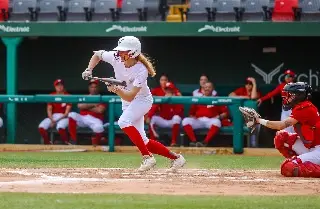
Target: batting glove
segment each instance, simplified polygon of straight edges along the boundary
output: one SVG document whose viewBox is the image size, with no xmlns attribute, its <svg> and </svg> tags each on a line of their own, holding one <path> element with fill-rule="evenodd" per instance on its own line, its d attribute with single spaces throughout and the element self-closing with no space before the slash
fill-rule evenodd
<svg viewBox="0 0 320 209">
<path fill-rule="evenodd" d="M 92 69 L 87 68 L 82 74 L 82 78 L 85 80 L 89 80 L 92 76 Z"/>
</svg>

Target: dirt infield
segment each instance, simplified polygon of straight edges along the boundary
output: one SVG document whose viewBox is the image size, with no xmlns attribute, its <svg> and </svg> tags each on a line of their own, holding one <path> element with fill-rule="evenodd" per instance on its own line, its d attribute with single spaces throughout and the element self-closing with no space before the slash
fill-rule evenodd
<svg viewBox="0 0 320 209">
<path fill-rule="evenodd" d="M 146 173 L 141 174 L 132 169 L 126 169 L 114 168 L 110 169 L 84 168 L 49 168 L 47 169 L 0 169 L 0 192 L 31 192 L 54 193 L 125 193 L 148 194 L 165 194 L 188 195 L 299 195 L 318 194 L 320 191 L 319 187 L 320 179 L 285 178 L 279 175 L 277 170 L 218 170 L 196 169 L 185 169 L 181 170 L 177 173 L 168 173 L 163 169 L 155 169 Z"/>
<path fill-rule="evenodd" d="M 155 169 L 145 173 L 138 173 L 132 169 L 125 169 L 115 168 L 111 169 L 83 168 L 79 169 L 67 168 L 52 168 L 48 169 L 0 169 L 0 192 L 29 192 L 52 193 L 125 193 L 148 194 L 165 194 L 188 195 L 301 195 L 318 194 L 320 191 L 319 187 L 320 179 L 285 178 L 279 175 L 278 171 L 272 170 L 218 170 L 196 169 L 183 169 L 176 173 L 168 173 L 163 169 Z"/>
</svg>

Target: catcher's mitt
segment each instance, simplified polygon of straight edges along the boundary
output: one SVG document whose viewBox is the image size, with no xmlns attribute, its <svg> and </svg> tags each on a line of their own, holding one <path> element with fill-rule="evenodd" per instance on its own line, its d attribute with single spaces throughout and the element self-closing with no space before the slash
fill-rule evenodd
<svg viewBox="0 0 320 209">
<path fill-rule="evenodd" d="M 246 123 L 246 126 L 251 129 L 251 133 L 253 132 L 258 124 L 257 122 L 257 118 L 261 118 L 261 117 L 253 108 L 243 107 L 239 107 L 239 109 L 241 112 L 243 116 Z"/>
</svg>

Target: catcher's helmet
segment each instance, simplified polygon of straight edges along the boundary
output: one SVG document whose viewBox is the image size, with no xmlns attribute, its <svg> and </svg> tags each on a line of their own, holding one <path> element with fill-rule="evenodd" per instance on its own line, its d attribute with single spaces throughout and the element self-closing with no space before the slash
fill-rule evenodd
<svg viewBox="0 0 320 209">
<path fill-rule="evenodd" d="M 295 105 L 303 101 L 307 100 L 311 98 L 312 90 L 311 86 L 308 84 L 304 82 L 297 82 L 295 83 L 289 83 L 285 85 L 282 91 L 282 100 L 283 108 L 284 110 L 288 110 L 292 109 Z"/>
</svg>

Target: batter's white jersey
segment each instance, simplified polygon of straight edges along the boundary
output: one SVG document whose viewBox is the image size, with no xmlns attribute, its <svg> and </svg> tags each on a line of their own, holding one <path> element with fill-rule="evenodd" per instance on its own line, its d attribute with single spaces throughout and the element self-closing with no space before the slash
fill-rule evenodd
<svg viewBox="0 0 320 209">
<path fill-rule="evenodd" d="M 124 81 L 126 81 L 127 85 L 128 86 L 124 89 L 129 91 L 132 90 L 133 86 L 140 87 L 141 87 L 140 91 L 137 94 L 135 98 L 144 99 L 151 101 L 153 101 L 152 95 L 149 88 L 147 84 L 148 72 L 147 68 L 140 62 L 129 68 L 125 67 L 124 63 L 117 59 L 116 58 L 116 52 L 114 51 L 106 51 L 102 53 L 101 57 L 103 61 L 110 63 L 113 67 L 115 75 L 115 78 Z M 122 100 L 122 107 L 127 106 L 131 103 L 126 101 Z"/>
</svg>

